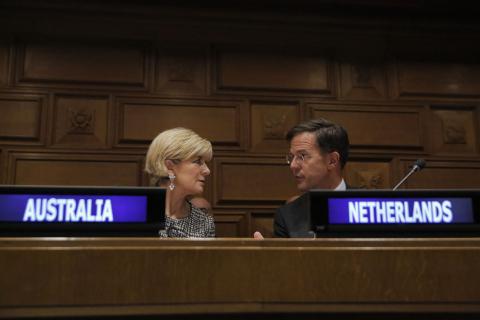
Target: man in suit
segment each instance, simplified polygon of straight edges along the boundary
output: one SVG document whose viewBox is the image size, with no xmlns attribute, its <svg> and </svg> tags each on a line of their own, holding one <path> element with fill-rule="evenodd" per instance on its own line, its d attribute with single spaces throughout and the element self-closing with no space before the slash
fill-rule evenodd
<svg viewBox="0 0 480 320">
<path fill-rule="evenodd" d="M 298 190 L 303 194 L 292 201 L 277 209 L 274 220 L 274 237 L 310 237 L 314 235 L 310 228 L 310 221 L 308 197 L 307 191 L 313 189 L 340 190 L 346 190 L 347 186 L 343 178 L 343 169 L 348 158 L 349 148 L 349 142 L 348 135 L 345 129 L 339 125 L 324 119 L 317 119 L 304 122 L 295 126 L 287 133 L 286 137 L 290 144 L 290 150 L 286 157 L 288 163 L 296 181 Z M 253 237 L 259 239 L 263 238 L 260 233 L 255 233 Z"/>
</svg>

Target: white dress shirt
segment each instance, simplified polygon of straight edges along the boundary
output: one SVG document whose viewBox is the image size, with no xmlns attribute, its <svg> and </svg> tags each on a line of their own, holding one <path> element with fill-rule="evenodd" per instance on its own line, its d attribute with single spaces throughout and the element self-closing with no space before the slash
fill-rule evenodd
<svg viewBox="0 0 480 320">
<path fill-rule="evenodd" d="M 343 178 L 342 180 L 338 186 L 333 190 L 336 191 L 345 191 L 346 189 L 346 184 Z"/>
</svg>

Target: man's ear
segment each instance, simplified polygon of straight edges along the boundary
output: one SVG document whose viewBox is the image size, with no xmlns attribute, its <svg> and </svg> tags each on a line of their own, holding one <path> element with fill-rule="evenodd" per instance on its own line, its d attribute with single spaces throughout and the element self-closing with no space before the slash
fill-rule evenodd
<svg viewBox="0 0 480 320">
<path fill-rule="evenodd" d="M 336 151 L 332 151 L 334 152 L 329 153 L 329 157 L 328 166 L 329 169 L 333 169 L 337 167 L 339 168 L 340 166 L 340 154 Z"/>
</svg>

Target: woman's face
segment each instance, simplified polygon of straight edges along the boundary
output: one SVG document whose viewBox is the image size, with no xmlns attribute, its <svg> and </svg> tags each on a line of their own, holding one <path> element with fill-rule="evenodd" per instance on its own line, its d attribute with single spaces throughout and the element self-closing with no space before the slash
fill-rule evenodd
<svg viewBox="0 0 480 320">
<path fill-rule="evenodd" d="M 200 157 L 196 157 L 191 159 L 183 160 L 173 165 L 172 170 L 176 177 L 174 181 L 176 189 L 181 190 L 187 195 L 192 195 L 201 194 L 204 190 L 206 178 L 210 174 L 210 170 L 204 160 Z"/>
</svg>

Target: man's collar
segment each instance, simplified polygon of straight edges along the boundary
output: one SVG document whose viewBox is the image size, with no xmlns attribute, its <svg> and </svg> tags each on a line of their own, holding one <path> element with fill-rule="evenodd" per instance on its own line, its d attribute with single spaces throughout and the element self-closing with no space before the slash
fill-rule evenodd
<svg viewBox="0 0 480 320">
<path fill-rule="evenodd" d="M 340 183 L 334 190 L 335 191 L 345 191 L 346 189 L 346 184 L 343 178 L 342 179 Z"/>
</svg>

